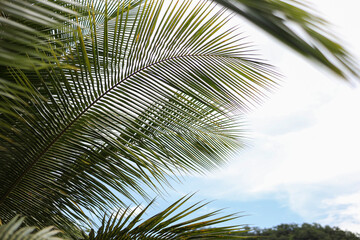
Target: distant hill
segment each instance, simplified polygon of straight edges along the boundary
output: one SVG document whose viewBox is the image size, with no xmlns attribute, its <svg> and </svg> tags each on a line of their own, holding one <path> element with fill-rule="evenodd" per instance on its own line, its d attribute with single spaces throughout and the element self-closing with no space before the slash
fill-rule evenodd
<svg viewBox="0 0 360 240">
<path fill-rule="evenodd" d="M 253 228 L 247 227 L 248 232 L 242 235 L 253 236 L 250 238 L 245 239 L 278 240 L 360 240 L 360 235 L 352 232 L 342 230 L 338 227 L 322 226 L 319 224 L 309 224 L 305 223 L 301 225 L 293 224 L 283 224 L 270 228 L 261 229 L 259 228 Z M 254 237 L 258 235 L 260 237 Z"/>
</svg>

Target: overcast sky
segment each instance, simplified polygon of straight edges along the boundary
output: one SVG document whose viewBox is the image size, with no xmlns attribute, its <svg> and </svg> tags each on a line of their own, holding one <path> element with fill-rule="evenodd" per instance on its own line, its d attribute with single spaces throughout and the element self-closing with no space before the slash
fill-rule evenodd
<svg viewBox="0 0 360 240">
<path fill-rule="evenodd" d="M 213 207 L 228 207 L 230 211 L 243 211 L 251 216 L 243 218 L 241 222 L 263 227 L 269 227 L 282 223 L 291 223 L 314 222 L 336 226 L 349 230 L 360 232 L 360 109 L 360 87 L 352 87 L 328 73 L 315 64 L 309 62 L 256 30 L 243 23 L 243 29 L 257 45 L 261 52 L 273 65 L 277 66 L 285 77 L 281 87 L 260 107 L 250 113 L 247 119 L 252 138 L 250 146 L 231 160 L 228 166 L 205 177 L 191 177 L 186 179 L 183 185 L 176 187 L 179 194 L 199 191 L 196 198 L 214 200 Z M 343 44 L 360 60 L 360 17 L 358 11 L 360 7 L 360 0 L 312 0 L 311 2 L 321 14 L 333 24 L 333 29 L 342 40 Z"/>
</svg>

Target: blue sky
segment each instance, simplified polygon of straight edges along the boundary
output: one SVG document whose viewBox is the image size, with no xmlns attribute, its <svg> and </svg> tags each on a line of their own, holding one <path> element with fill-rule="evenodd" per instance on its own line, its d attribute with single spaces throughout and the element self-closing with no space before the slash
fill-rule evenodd
<svg viewBox="0 0 360 240">
<path fill-rule="evenodd" d="M 236 154 L 234 158 L 229 160 L 229 164 L 221 169 L 205 176 L 186 177 L 181 185 L 175 185 L 166 198 L 169 203 L 184 194 L 198 192 L 192 201 L 203 200 L 215 201 L 205 211 L 226 207 L 225 212 L 243 212 L 246 216 L 239 222 L 261 227 L 270 227 L 282 223 L 291 223 L 314 222 L 336 226 L 346 229 L 359 232 L 360 224 L 360 109 L 357 104 L 360 100 L 360 87 L 352 87 L 323 70 L 317 65 L 309 62 L 247 24 L 241 19 L 234 19 L 241 24 L 244 31 L 257 46 L 266 59 L 278 68 L 285 77 L 281 87 L 270 96 L 268 100 L 250 113 L 247 118 L 251 140 L 247 142 L 250 146 Z M 320 13 L 334 25 L 332 29 L 350 51 L 360 59 L 360 30 L 358 26 L 360 19 L 358 12 L 360 1 L 356 0 L 309 0 Z M 159 201 L 160 209 L 163 209 L 163 201 Z"/>
</svg>

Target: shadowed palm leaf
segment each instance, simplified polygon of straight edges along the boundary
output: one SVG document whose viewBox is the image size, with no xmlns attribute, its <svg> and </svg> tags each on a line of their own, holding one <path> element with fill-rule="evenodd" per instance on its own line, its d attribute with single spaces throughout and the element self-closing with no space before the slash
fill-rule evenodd
<svg viewBox="0 0 360 240">
<path fill-rule="evenodd" d="M 234 33 L 234 29 L 226 31 L 225 24 L 228 18 L 223 16 L 224 9 L 212 15 L 212 5 L 201 0 L 194 6 L 188 1 L 163 7 L 164 1 L 149 1 L 141 5 L 130 6 L 128 2 L 109 2 L 99 6 L 87 4 L 88 15 L 76 18 L 78 23 L 73 32 L 65 32 L 62 40 L 67 49 L 62 57 L 55 56 L 56 64 L 33 71 L 9 67 L 6 72 L 14 82 L 26 83 L 31 91 L 25 100 L 28 104 L 21 107 L 25 114 L 15 111 L 17 117 L 4 117 L 3 122 L 13 128 L 3 130 L 0 178 L 2 183 L 0 191 L 0 217 L 7 222 L 17 213 L 25 214 L 27 223 L 41 226 L 51 224 L 64 229 L 76 220 L 87 221 L 85 212 L 90 211 L 99 216 L 127 198 L 135 202 L 134 193 L 145 197 L 144 184 L 155 190 L 170 177 L 180 172 L 203 171 L 220 165 L 238 145 L 237 141 L 239 126 L 235 119 L 234 112 L 243 110 L 260 99 L 263 92 L 273 85 L 274 73 L 270 66 L 247 54 L 249 47 Z M 61 29 L 56 29 L 57 33 L 61 35 Z"/>
</svg>

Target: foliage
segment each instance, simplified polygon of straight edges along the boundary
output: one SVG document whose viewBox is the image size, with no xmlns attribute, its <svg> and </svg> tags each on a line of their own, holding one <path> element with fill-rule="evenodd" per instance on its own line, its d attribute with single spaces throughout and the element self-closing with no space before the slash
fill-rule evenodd
<svg viewBox="0 0 360 240">
<path fill-rule="evenodd" d="M 248 236 L 260 236 L 257 238 L 249 238 L 249 239 L 284 240 L 346 240 L 356 240 L 360 239 L 360 235 L 348 231 L 344 231 L 337 227 L 323 226 L 315 223 L 311 224 L 304 223 L 300 226 L 296 224 L 281 224 L 272 228 L 267 228 L 263 229 L 255 228 L 245 234 Z M 246 228 L 249 230 L 251 228 Z"/>
<path fill-rule="evenodd" d="M 146 212 L 153 202 L 137 214 L 134 213 L 138 210 L 140 206 L 132 209 L 128 208 L 121 212 L 119 211 L 115 214 L 110 216 L 107 221 L 103 219 L 102 226 L 98 229 L 96 235 L 93 229 L 86 239 L 90 240 L 113 239 L 151 239 L 155 240 L 166 239 L 223 239 L 239 239 L 238 234 L 244 231 L 239 231 L 239 226 L 213 227 L 214 225 L 238 218 L 233 214 L 221 217 L 213 218 L 218 215 L 220 211 L 216 211 L 178 222 L 182 219 L 195 214 L 207 204 L 203 204 L 197 203 L 183 210 L 178 209 L 189 200 L 189 197 L 184 197 L 159 213 L 151 217 L 144 221 L 141 221 L 141 218 Z"/>
<path fill-rule="evenodd" d="M 93 224 L 90 213 L 97 219 L 119 206 L 126 207 L 125 201 L 136 203 L 150 196 L 149 189 L 157 193 L 180 174 L 198 172 L 203 173 L 219 166 L 237 149 L 242 146 L 243 131 L 239 116 L 258 103 L 276 84 L 278 76 L 273 67 L 254 55 L 250 46 L 235 29 L 226 27 L 230 18 L 223 9 L 216 11 L 213 4 L 205 0 L 199 1 L 129 0 L 1 0 L 0 8 L 0 221 L 9 224 L 19 214 L 25 216 L 25 224 L 40 227 L 54 225 L 69 235 L 76 234 L 80 226 Z M 305 55 L 315 59 L 345 78 L 348 72 L 358 75 L 351 56 L 339 45 L 321 34 L 322 20 L 318 19 L 313 23 L 308 22 L 314 17 L 303 10 L 283 1 L 253 1 L 237 0 L 240 6 L 231 1 L 218 0 Z M 286 26 L 289 20 L 297 23 L 330 54 L 329 58 L 314 45 L 310 45 Z M 200 217 L 193 219 L 197 229 L 213 222 L 230 219 L 227 217 L 196 223 Z M 278 18 L 278 12 L 285 14 L 286 18 Z"/>
<path fill-rule="evenodd" d="M 90 229 L 88 235 L 83 231 L 81 235 L 75 236 L 76 229 L 68 235 L 65 239 L 99 240 L 108 240 L 115 239 L 119 240 L 132 239 L 174 239 L 221 239 L 225 238 L 230 239 L 237 239 L 242 237 L 237 235 L 243 232 L 239 226 L 214 227 L 217 225 L 238 218 L 235 214 L 223 216 L 219 216 L 221 211 L 218 210 L 201 215 L 197 214 L 208 203 L 196 203 L 182 210 L 183 206 L 192 196 L 184 197 L 172 204 L 167 208 L 155 215 L 145 220 L 142 219 L 154 202 L 150 202 L 143 210 L 140 205 L 134 208 L 130 208 L 120 209 L 109 217 L 104 216 L 101 226 L 96 229 Z M 57 238 L 59 231 L 50 226 L 34 233 L 35 227 L 20 227 L 24 220 L 24 217 L 15 216 L 10 222 L 4 225 L 0 226 L 0 240 L 62 240 L 65 238 Z"/>
<path fill-rule="evenodd" d="M 59 238 L 55 236 L 60 232 L 58 230 L 54 230 L 54 228 L 50 226 L 50 227 L 45 228 L 35 233 L 34 234 L 35 227 L 20 227 L 24 220 L 24 217 L 20 218 L 19 216 L 15 216 L 11 221 L 4 225 L 0 225 L 0 239 L 3 240 L 62 240 Z"/>
<path fill-rule="evenodd" d="M 75 24 L 63 29 L 52 25 L 57 40 L 63 44 L 59 48 L 56 41 L 50 48 L 57 47 L 51 60 L 37 58 L 45 63 L 34 69 L 22 69 L 10 65 L 2 69 L 3 76 L 12 84 L 29 89 L 18 101 L 12 101 L 8 95 L 3 95 L 3 104 L 9 111 L 2 116 L 1 143 L 2 147 L 0 177 L 0 216 L 5 223 L 17 214 L 27 215 L 26 224 L 39 226 L 54 225 L 65 231 L 73 229 L 76 222 L 87 224 L 89 220 L 85 212 L 90 212 L 98 218 L 120 204 L 124 207 L 126 198 L 134 203 L 140 200 L 134 196 L 148 197 L 145 187 L 158 191 L 172 177 L 185 172 L 203 172 L 218 166 L 240 145 L 241 127 L 235 115 L 261 97 L 262 93 L 274 84 L 275 74 L 272 67 L 247 53 L 250 47 L 232 30 L 228 31 L 225 25 L 229 18 L 224 15 L 224 9 L 214 12 L 212 4 L 202 0 L 194 6 L 190 0 L 165 6 L 163 1 L 147 1 L 140 5 L 130 1 L 105 1 L 96 5 L 85 1 L 88 13 L 81 16 L 68 16 Z M 17 19 L 17 15 L 11 15 L 11 7 L 21 8 L 22 2 L 5 2 L 7 15 L 11 19 Z M 14 65 L 23 60 L 15 58 Z M 23 21 L 20 17 L 19 23 L 33 24 Z M 17 96 L 16 87 L 12 93 Z M 63 52 L 60 57 L 57 52 Z"/>
</svg>

